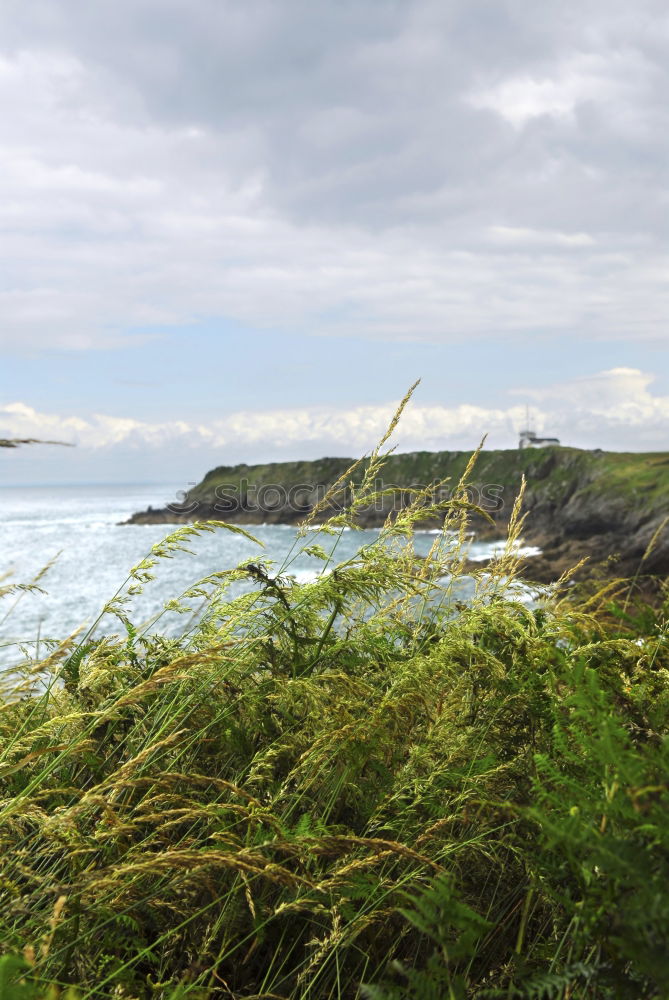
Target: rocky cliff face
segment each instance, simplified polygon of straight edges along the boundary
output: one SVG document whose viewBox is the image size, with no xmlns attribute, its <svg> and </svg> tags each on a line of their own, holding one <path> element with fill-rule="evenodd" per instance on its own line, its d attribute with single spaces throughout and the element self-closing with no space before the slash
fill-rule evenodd
<svg viewBox="0 0 669 1000">
<path fill-rule="evenodd" d="M 616 559 L 615 572 L 625 576 L 636 572 L 655 533 L 654 549 L 643 562 L 643 573 L 669 575 L 669 525 L 663 524 L 669 513 L 669 453 L 642 454 L 589 452 L 564 447 L 522 450 L 481 452 L 470 481 L 469 496 L 494 518 L 494 528 L 479 518 L 474 525 L 480 537 L 502 536 L 524 476 L 527 484 L 524 506 L 527 515 L 525 539 L 544 550 L 527 571 L 536 580 L 550 580 L 586 555 L 592 564 Z M 293 462 L 250 466 L 220 467 L 213 470 L 175 506 L 134 514 L 128 524 L 167 523 L 212 519 L 241 523 L 299 523 L 353 463 L 349 459 L 330 458 L 311 462 Z M 380 525 L 392 510 L 408 501 L 408 488 L 442 482 L 441 497 L 457 487 L 471 454 L 460 452 L 417 452 L 389 457 L 377 486 L 394 490 L 382 502 L 361 512 L 360 523 L 365 526 Z M 340 489 L 334 503 L 346 503 L 346 490 Z M 321 513 L 320 520 L 332 512 L 332 505 Z"/>
</svg>

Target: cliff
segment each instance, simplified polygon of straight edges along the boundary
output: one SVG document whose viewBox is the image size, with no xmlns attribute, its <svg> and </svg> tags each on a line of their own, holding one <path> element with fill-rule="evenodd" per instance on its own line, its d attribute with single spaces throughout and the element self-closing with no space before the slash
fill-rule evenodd
<svg viewBox="0 0 669 1000">
<path fill-rule="evenodd" d="M 669 453 L 616 453 L 551 447 L 536 449 L 481 452 L 471 481 L 470 498 L 488 511 L 496 523 L 493 529 L 481 519 L 474 525 L 480 537 L 502 537 L 524 475 L 527 482 L 524 509 L 528 513 L 525 541 L 541 546 L 544 555 L 533 560 L 530 575 L 537 580 L 550 579 L 585 555 L 592 564 L 615 560 L 615 572 L 625 576 L 636 572 L 653 535 L 660 531 L 652 553 L 643 563 L 643 573 L 669 575 L 669 529 L 660 530 L 669 512 Z M 288 462 L 257 465 L 221 466 L 209 472 L 200 484 L 189 491 L 181 504 L 134 514 L 126 524 L 173 523 L 211 518 L 240 523 L 298 523 L 353 462 L 345 458 L 326 458 L 311 462 Z M 363 526 L 381 525 L 392 508 L 403 503 L 402 489 L 448 479 L 446 490 L 457 485 L 471 455 L 464 452 L 417 452 L 390 456 L 385 463 L 380 486 L 397 488 L 379 507 L 366 509 L 359 519 Z M 345 503 L 346 495 L 341 491 L 336 501 Z"/>
</svg>

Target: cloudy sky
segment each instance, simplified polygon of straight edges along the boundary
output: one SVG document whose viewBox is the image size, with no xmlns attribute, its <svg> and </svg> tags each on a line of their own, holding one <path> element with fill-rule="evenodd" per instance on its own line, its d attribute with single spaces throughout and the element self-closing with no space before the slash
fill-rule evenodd
<svg viewBox="0 0 669 1000">
<path fill-rule="evenodd" d="M 669 449 L 669 7 L 662 0 L 260 0 L 5 0 L 0 7 L 0 436 L 37 436 L 70 440 L 77 448 L 0 450 L 0 472 L 9 482 L 196 480 L 214 463 L 358 453 L 372 446 L 399 397 L 418 376 L 423 380 L 396 440 L 399 448 L 471 448 L 488 432 L 488 447 L 513 447 L 528 404 L 536 427 L 581 447 Z"/>
</svg>

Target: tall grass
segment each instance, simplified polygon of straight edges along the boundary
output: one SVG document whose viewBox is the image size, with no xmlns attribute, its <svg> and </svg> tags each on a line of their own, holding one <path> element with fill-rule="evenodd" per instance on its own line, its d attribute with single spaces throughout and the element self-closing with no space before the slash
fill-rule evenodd
<svg viewBox="0 0 669 1000">
<path fill-rule="evenodd" d="M 517 600 L 515 543 L 523 525 L 518 506 L 504 555 L 475 580 L 475 594 L 466 605 L 457 599 L 467 525 L 466 479 L 441 508 L 446 524 L 426 560 L 413 554 L 413 524 L 425 516 L 426 494 L 420 494 L 353 559 L 337 562 L 337 539 L 370 498 L 383 458 L 376 451 L 348 510 L 329 519 L 317 544 L 305 525 L 299 541 L 324 567 L 316 582 L 299 585 L 289 573 L 294 550 L 279 568 L 261 559 L 205 578 L 169 606 L 189 614 L 199 601 L 205 607 L 176 640 L 130 621 L 126 597 L 149 583 L 156 563 L 201 531 L 233 529 L 206 523 L 178 529 L 136 568 L 103 613 L 117 615 L 121 635 L 96 637 L 95 629 L 50 646 L 45 658 L 25 660 L 22 680 L 8 687 L 0 715 L 0 997 L 34 999 L 74 986 L 78 997 L 419 1000 L 474 997 L 635 998 L 669 997 L 669 814 L 668 805 L 669 641 L 665 608 L 623 611 L 617 586 L 579 601 L 557 590 L 532 607 Z M 243 579 L 247 591 L 231 597 L 230 585 Z"/>
</svg>

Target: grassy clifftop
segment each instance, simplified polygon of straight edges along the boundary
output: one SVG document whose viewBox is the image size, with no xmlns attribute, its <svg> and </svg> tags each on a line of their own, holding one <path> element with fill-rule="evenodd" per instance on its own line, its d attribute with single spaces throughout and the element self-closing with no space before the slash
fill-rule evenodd
<svg viewBox="0 0 669 1000">
<path fill-rule="evenodd" d="M 354 460 L 350 458 L 324 458 L 318 460 L 218 467 L 208 472 L 200 484 L 190 491 L 189 496 L 205 500 L 214 496 L 216 488 L 243 479 L 252 481 L 259 486 L 279 483 L 288 486 L 304 483 L 330 485 L 352 465 Z M 471 457 L 471 452 L 440 452 L 420 451 L 393 455 L 387 458 L 383 471 L 384 479 L 399 486 L 408 486 L 414 483 L 425 484 L 434 480 L 450 479 L 456 484 L 462 476 Z M 547 460 L 552 466 L 554 449 L 483 451 L 476 465 L 475 481 L 489 480 L 509 485 L 519 482 L 522 473 L 543 479 Z M 590 453 L 561 448 L 559 464 L 571 466 L 580 459 L 584 469 L 589 463 Z M 353 477 L 359 479 L 366 463 L 361 463 L 360 471 Z"/>
<path fill-rule="evenodd" d="M 660 495 L 669 491 L 669 452 L 645 453 L 592 452 L 571 448 L 543 448 L 539 449 L 482 451 L 478 459 L 473 478 L 475 482 L 493 482 L 512 487 L 518 485 L 524 474 L 529 484 L 554 484 L 557 488 L 576 478 L 606 490 L 612 490 L 629 495 Z M 316 460 L 229 466 L 220 466 L 208 472 L 200 483 L 189 492 L 189 497 L 205 500 L 213 498 L 217 487 L 246 480 L 257 485 L 281 484 L 285 486 L 320 483 L 330 485 L 353 464 L 352 458 L 324 458 Z M 436 452 L 420 451 L 389 456 L 384 467 L 384 478 L 401 486 L 449 478 L 455 483 L 462 477 L 472 452 L 444 451 Z"/>
<path fill-rule="evenodd" d="M 597 499 L 605 500 L 608 506 L 613 500 L 626 509 L 652 511 L 666 506 L 669 495 L 669 453 L 635 453 L 593 452 L 570 448 L 546 448 L 522 450 L 482 451 L 470 481 L 477 487 L 497 485 L 503 487 L 503 511 L 508 512 L 525 476 L 528 488 L 528 508 L 549 503 L 561 506 L 579 496 L 587 506 Z M 240 493 L 247 489 L 280 486 L 287 491 L 298 486 L 331 486 L 351 465 L 353 460 L 348 458 L 324 458 L 319 460 L 219 467 L 212 470 L 188 494 L 189 500 L 207 505 L 215 502 L 230 487 Z M 471 452 L 435 452 L 421 451 L 389 456 L 384 467 L 383 479 L 386 484 L 402 487 L 446 480 L 453 486 L 459 482 L 471 457 Z M 352 478 L 360 479 L 364 463 Z"/>
</svg>

